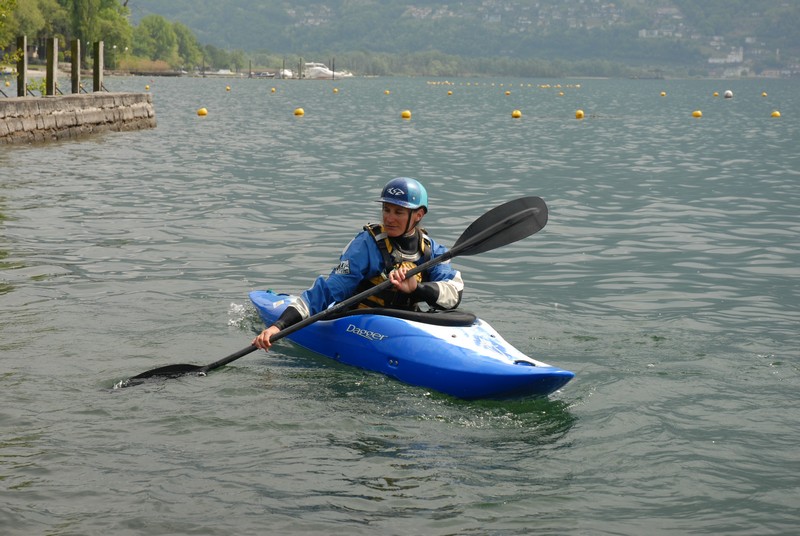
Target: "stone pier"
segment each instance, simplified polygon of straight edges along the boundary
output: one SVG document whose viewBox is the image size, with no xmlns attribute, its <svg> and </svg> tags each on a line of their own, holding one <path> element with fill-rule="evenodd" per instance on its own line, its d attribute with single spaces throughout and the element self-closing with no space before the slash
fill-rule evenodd
<svg viewBox="0 0 800 536">
<path fill-rule="evenodd" d="M 36 97 L 0 98 L 0 144 L 35 142 L 76 138 L 89 134 L 110 131 L 129 131 L 156 127 L 156 118 L 150 93 L 120 93 L 97 92 L 86 94 L 76 94 Z"/>
</svg>

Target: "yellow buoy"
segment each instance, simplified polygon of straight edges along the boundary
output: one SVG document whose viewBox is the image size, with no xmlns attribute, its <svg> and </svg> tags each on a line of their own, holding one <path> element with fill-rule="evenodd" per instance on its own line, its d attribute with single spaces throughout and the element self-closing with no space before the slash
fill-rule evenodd
<svg viewBox="0 0 800 536">
<path fill-rule="evenodd" d="M 560 91 L 558 95 L 560 96 L 564 96 L 564 92 L 562 91 Z"/>
<path fill-rule="evenodd" d="M 767 93 L 766 92 L 762 92 L 762 97 L 767 97 Z"/>
<path fill-rule="evenodd" d="M 231 88 L 228 84 L 226 87 L 226 91 L 228 91 L 228 93 L 231 89 Z"/>
<path fill-rule="evenodd" d="M 385 95 L 389 95 L 390 93 L 390 91 L 389 90 L 385 90 L 384 93 Z"/>
<path fill-rule="evenodd" d="M 718 97 L 719 95 L 719 94 L 716 90 L 713 94 L 713 97 Z"/>
<path fill-rule="evenodd" d="M 271 90 L 272 93 L 275 93 L 276 92 L 276 88 L 274 87 L 272 87 Z"/>
<path fill-rule="evenodd" d="M 146 91 L 149 91 L 150 90 L 150 86 L 148 85 L 146 85 L 145 88 Z"/>
<path fill-rule="evenodd" d="M 584 115 L 584 111 L 579 109 L 575 113 L 575 118 L 578 119 L 583 119 L 585 114 Z"/>
<path fill-rule="evenodd" d="M 207 108 L 203 107 L 202 107 L 197 110 L 197 115 L 200 116 L 205 116 L 209 113 L 208 112 Z"/>
<path fill-rule="evenodd" d="M 781 117 L 781 115 L 779 111 L 776 110 L 771 113 L 771 117 L 773 117 L 777 118 Z"/>
<path fill-rule="evenodd" d="M 10 87 L 10 82 L 8 81 L 6 81 L 5 84 L 6 87 Z"/>
<path fill-rule="evenodd" d="M 661 91 L 660 95 L 661 97 L 665 97 L 666 96 L 666 92 L 665 91 Z"/>
<path fill-rule="evenodd" d="M 448 96 L 452 95 L 453 93 L 450 89 L 447 93 Z"/>
<path fill-rule="evenodd" d="M 696 118 L 701 118 L 702 116 L 702 111 L 698 110 L 696 110 L 692 112 L 692 116 Z"/>
<path fill-rule="evenodd" d="M 512 93 L 511 92 L 507 90 L 505 93 L 506 96 L 508 96 Z"/>
<path fill-rule="evenodd" d="M 303 108 L 296 108 L 294 111 L 294 115 L 297 116 L 303 116 L 304 114 L 305 113 Z"/>
<path fill-rule="evenodd" d="M 411 117 L 411 111 L 409 110 L 403 110 L 401 113 L 401 117 L 404 119 L 410 119 Z"/>
<path fill-rule="evenodd" d="M 511 115 L 513 119 L 514 118 L 521 118 L 522 114 L 520 110 L 513 110 Z"/>
<path fill-rule="evenodd" d="M 338 94 L 339 91 L 338 88 L 333 88 L 333 92 L 334 94 Z"/>
</svg>

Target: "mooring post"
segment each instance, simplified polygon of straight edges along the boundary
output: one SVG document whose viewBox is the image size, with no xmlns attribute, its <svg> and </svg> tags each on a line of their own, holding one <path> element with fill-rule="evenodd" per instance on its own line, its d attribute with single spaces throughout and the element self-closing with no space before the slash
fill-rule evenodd
<svg viewBox="0 0 800 536">
<path fill-rule="evenodd" d="M 58 38 L 52 37 L 47 39 L 47 49 L 46 54 L 47 60 L 45 88 L 45 94 L 48 96 L 54 96 L 56 93 L 58 61 Z"/>
<path fill-rule="evenodd" d="M 80 93 L 80 88 L 81 82 L 80 77 L 81 55 L 80 39 L 73 39 L 71 43 L 71 90 L 73 94 Z"/>
<path fill-rule="evenodd" d="M 27 89 L 27 69 L 28 65 L 27 48 L 27 37 L 23 35 L 24 36 L 18 36 L 17 41 L 17 52 L 21 51 L 17 63 L 17 97 L 25 97 Z"/>
<path fill-rule="evenodd" d="M 104 41 L 98 41 L 94 43 L 93 58 L 93 91 L 98 92 L 103 90 L 103 71 L 104 67 L 103 63 L 104 47 Z"/>
</svg>

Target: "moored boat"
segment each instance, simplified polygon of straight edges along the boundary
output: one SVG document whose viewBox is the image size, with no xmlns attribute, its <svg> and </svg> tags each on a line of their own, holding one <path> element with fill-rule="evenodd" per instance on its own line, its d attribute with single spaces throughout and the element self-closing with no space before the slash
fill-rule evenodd
<svg viewBox="0 0 800 536">
<path fill-rule="evenodd" d="M 297 345 L 342 363 L 381 373 L 409 384 L 432 389 L 461 399 L 506 399 L 549 395 L 563 386 L 574 377 L 574 373 L 531 358 L 510 345 L 486 322 L 469 313 L 457 310 L 420 313 L 387 309 L 356 309 L 338 313 L 300 329 L 287 337 Z M 265 323 L 272 324 L 295 298 L 286 294 L 277 294 L 271 291 L 255 291 L 250 293 L 250 298 Z"/>
<path fill-rule="evenodd" d="M 338 78 L 346 78 L 354 76 L 348 71 L 334 71 L 322 63 L 311 62 L 305 63 L 302 73 L 302 78 L 312 80 L 312 79 L 327 80 Z"/>
</svg>

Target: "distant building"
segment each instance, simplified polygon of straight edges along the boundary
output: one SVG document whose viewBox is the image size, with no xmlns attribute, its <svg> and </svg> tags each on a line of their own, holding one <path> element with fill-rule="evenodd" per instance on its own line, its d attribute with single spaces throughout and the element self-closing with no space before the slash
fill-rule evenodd
<svg viewBox="0 0 800 536">
<path fill-rule="evenodd" d="M 713 64 L 736 64 L 743 63 L 744 59 L 744 52 L 743 47 L 733 47 L 727 56 L 723 57 L 713 57 L 708 59 L 708 63 Z"/>
</svg>

